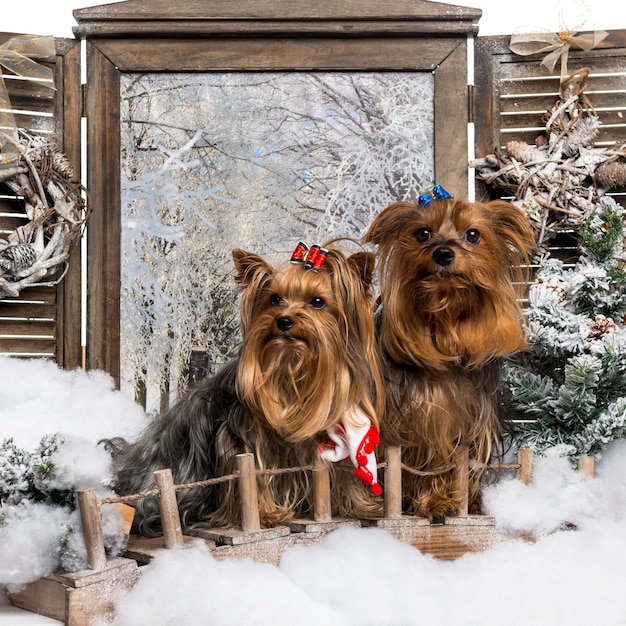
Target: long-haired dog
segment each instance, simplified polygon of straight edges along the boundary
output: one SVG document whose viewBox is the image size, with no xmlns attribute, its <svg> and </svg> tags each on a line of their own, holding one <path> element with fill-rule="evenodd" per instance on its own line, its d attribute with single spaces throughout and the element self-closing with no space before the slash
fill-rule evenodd
<svg viewBox="0 0 626 626">
<path fill-rule="evenodd" d="M 403 446 L 403 462 L 423 475 L 404 473 L 404 504 L 406 511 L 431 518 L 458 513 L 463 494 L 455 492 L 453 476 L 448 469 L 453 466 L 456 451 L 467 446 L 470 456 L 470 512 L 479 508 L 479 481 L 502 436 L 498 394 L 500 356 L 525 348 L 524 325 L 516 285 L 523 285 L 530 252 L 534 246 L 534 236 L 527 218 L 512 204 L 502 201 L 475 203 L 453 199 L 438 185 L 434 196 L 425 193 L 418 204 L 396 202 L 382 211 L 373 221 L 363 241 L 377 246 L 382 301 L 376 319 L 379 347 L 384 368 L 386 389 L 386 408 L 380 431 L 383 443 Z"/>
<path fill-rule="evenodd" d="M 376 352 L 371 291 L 374 255 L 365 251 L 349 255 L 334 245 L 308 248 L 300 243 L 290 262 L 276 269 L 258 255 L 239 249 L 233 250 L 236 279 L 242 290 L 240 307 L 242 346 L 238 358 L 182 396 L 167 412 L 155 417 L 133 445 L 115 439 L 108 442 L 113 458 L 116 491 L 121 494 L 139 493 L 153 486 L 152 471 L 171 467 L 175 484 L 186 484 L 236 472 L 236 454 L 254 452 L 257 469 L 264 470 L 312 465 L 334 427 L 364 433 L 360 452 L 371 452 L 377 440 L 366 435 L 371 424 L 374 435 L 382 407 L 381 378 Z M 264 526 L 311 513 L 311 483 L 306 471 L 258 475 L 259 515 Z M 232 526 L 241 522 L 236 480 L 176 492 L 184 529 L 195 525 Z M 362 453 L 355 471 L 361 482 L 350 472 L 333 472 L 333 512 L 337 515 L 366 516 L 381 506 L 372 495 L 378 486 L 369 470 L 375 470 Z M 156 534 L 161 526 L 156 498 L 145 498 L 137 502 L 136 521 L 142 534 Z"/>
</svg>

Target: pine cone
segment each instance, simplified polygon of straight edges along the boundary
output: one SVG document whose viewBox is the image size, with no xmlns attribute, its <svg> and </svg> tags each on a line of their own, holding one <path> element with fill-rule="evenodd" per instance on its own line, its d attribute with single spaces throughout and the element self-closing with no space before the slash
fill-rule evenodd
<svg viewBox="0 0 626 626">
<path fill-rule="evenodd" d="M 602 163 L 595 169 L 594 176 L 597 185 L 604 189 L 612 189 L 626 186 L 626 162 L 620 158 L 619 160 L 609 160 Z"/>
<path fill-rule="evenodd" d="M 576 156 L 579 152 L 581 147 L 587 147 L 593 144 L 600 131 L 600 121 L 594 115 L 589 117 L 580 119 L 576 126 L 572 129 L 564 140 L 563 149 L 564 154 L 570 157 Z"/>
<path fill-rule="evenodd" d="M 536 282 L 544 285 L 545 288 L 551 290 L 556 294 L 559 304 L 564 304 L 567 298 L 566 291 L 562 282 L 557 278 L 553 276 L 545 277 L 539 276 Z"/>
<path fill-rule="evenodd" d="M 527 163 L 533 161 L 541 160 L 543 157 L 543 152 L 536 147 L 528 144 L 524 141 L 517 141 L 514 140 L 507 142 L 506 147 L 510 155 L 518 161 L 522 163 Z"/>
<path fill-rule="evenodd" d="M 617 331 L 618 327 L 611 318 L 608 318 L 603 315 L 596 315 L 595 319 L 586 323 L 590 329 L 589 339 L 599 340 L 606 334 Z"/>
<path fill-rule="evenodd" d="M 34 264 L 37 258 L 37 252 L 34 246 L 28 243 L 20 243 L 9 246 L 0 252 L 0 267 L 13 273 L 16 273 L 29 267 Z"/>
<path fill-rule="evenodd" d="M 59 150 L 55 148 L 53 154 L 53 170 L 68 180 L 72 181 L 75 180 L 75 173 L 72 165 L 66 155 Z"/>
</svg>

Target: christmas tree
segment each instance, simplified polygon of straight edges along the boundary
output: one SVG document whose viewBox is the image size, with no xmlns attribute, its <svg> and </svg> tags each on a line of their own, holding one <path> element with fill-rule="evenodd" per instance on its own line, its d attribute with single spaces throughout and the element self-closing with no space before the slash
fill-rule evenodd
<svg viewBox="0 0 626 626">
<path fill-rule="evenodd" d="M 527 446 L 540 453 L 553 446 L 562 446 L 571 456 L 596 455 L 612 440 L 626 437 L 626 330 L 624 316 L 626 312 L 624 230 L 624 209 L 606 191 L 626 185 L 626 152 L 622 145 L 606 149 L 593 148 L 593 143 L 599 132 L 600 123 L 584 94 L 588 70 L 580 70 L 561 81 L 561 98 L 547 114 L 545 136 L 537 137 L 536 146 L 511 140 L 505 148 L 474 162 L 478 176 L 489 185 L 515 195 L 514 203 L 527 214 L 536 230 L 538 248 L 536 277 L 529 290 L 529 305 L 525 312 L 528 325 L 529 350 L 510 356 L 504 367 L 504 400 L 509 410 L 520 419 L 510 436 L 515 447 Z M 578 261 L 570 268 L 551 254 L 550 245 L 556 235 L 574 232 L 579 252 Z"/>
<path fill-rule="evenodd" d="M 626 306 L 620 256 L 622 250 L 623 210 L 611 197 L 605 197 L 598 204 L 594 212 L 585 222 L 580 234 L 582 255 L 573 269 L 566 269 L 560 260 L 547 257 L 540 264 L 535 283 L 530 287 L 527 311 L 529 350 L 512 356 L 505 365 L 504 378 L 507 401 L 512 409 L 529 421 L 512 434 L 518 446 L 528 446 L 540 452 L 552 446 L 565 444 L 572 456 L 597 454 L 612 440 L 626 436 L 626 328 L 623 323 Z"/>
</svg>

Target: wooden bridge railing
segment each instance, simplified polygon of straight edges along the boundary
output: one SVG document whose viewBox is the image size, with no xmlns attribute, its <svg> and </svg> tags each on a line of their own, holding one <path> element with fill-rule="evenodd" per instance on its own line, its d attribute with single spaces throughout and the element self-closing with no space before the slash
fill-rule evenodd
<svg viewBox="0 0 626 626">
<path fill-rule="evenodd" d="M 186 485 L 175 485 L 170 468 L 154 472 L 156 489 L 144 493 L 98 500 L 95 488 L 78 491 L 78 498 L 89 567 L 93 570 L 101 570 L 107 565 L 101 523 L 100 506 L 104 504 L 132 502 L 143 497 L 157 496 L 158 500 L 164 538 L 165 548 L 178 548 L 183 546 L 183 536 L 176 498 L 176 491 L 209 485 L 228 480 L 238 480 L 241 511 L 241 527 L 243 532 L 255 532 L 261 529 L 258 505 L 257 476 L 287 470 L 256 470 L 253 453 L 237 455 L 237 471 L 230 475 Z M 402 517 L 402 470 L 420 473 L 402 464 L 400 447 L 387 447 L 385 451 L 385 461 L 378 465 L 384 469 L 384 519 L 398 519 Z M 290 468 L 286 471 L 303 471 L 312 469 L 313 518 L 317 522 L 332 522 L 330 472 L 327 463 L 319 458 L 312 468 Z M 469 457 L 467 449 L 460 449 L 457 453 L 454 466 L 447 471 L 453 471 L 456 489 L 465 495 L 458 516 L 468 516 L 468 501 Z M 531 449 L 520 449 L 517 455 L 517 463 L 490 465 L 491 468 L 515 470 L 517 479 L 528 485 L 532 476 L 533 453 Z M 581 457 L 578 464 L 579 470 L 589 475 L 594 476 L 594 457 Z"/>
</svg>

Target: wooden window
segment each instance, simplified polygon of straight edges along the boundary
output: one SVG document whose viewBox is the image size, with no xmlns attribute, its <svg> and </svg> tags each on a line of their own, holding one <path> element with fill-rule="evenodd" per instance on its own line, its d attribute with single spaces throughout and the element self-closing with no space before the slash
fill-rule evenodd
<svg viewBox="0 0 626 626">
<path fill-rule="evenodd" d="M 475 34 L 480 10 L 415 0 L 383 5 L 370 1 L 336 3 L 329 0 L 304 5 L 289 2 L 199 1 L 168 2 L 157 0 L 133 0 L 74 11 L 78 35 L 86 38 L 88 67 L 87 104 L 88 132 L 88 181 L 92 210 L 89 227 L 88 340 L 87 366 L 107 370 L 120 382 L 121 341 L 120 320 L 122 261 L 122 226 L 120 156 L 123 149 L 121 121 L 128 113 L 127 102 L 122 102 L 134 80 L 149 80 L 164 72 L 172 75 L 230 73 L 284 76 L 290 73 L 360 75 L 367 73 L 390 75 L 394 72 L 426 75 L 432 79 L 432 149 L 423 158 L 432 160 L 432 183 L 439 182 L 453 193 L 467 193 L 467 37 Z"/>
</svg>

